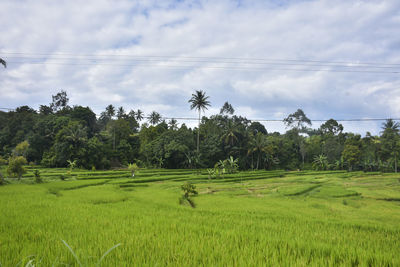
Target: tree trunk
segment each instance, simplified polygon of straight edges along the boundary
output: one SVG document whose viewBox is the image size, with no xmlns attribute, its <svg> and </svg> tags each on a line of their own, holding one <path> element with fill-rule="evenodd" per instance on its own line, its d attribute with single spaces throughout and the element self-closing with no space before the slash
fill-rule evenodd
<svg viewBox="0 0 400 267">
<path fill-rule="evenodd" d="M 197 152 L 199 155 L 199 140 L 200 126 L 200 120 L 201 112 L 199 108 L 199 119 L 198 123 L 199 121 L 198 126 L 197 141 Z"/>
<path fill-rule="evenodd" d="M 257 162 L 257 171 L 259 168 L 259 163 L 260 153 L 258 153 Z"/>
</svg>

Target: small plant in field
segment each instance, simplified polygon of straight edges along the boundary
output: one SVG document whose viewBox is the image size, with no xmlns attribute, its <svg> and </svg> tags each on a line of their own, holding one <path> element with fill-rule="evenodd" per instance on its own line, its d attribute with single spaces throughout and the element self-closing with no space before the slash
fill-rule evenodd
<svg viewBox="0 0 400 267">
<path fill-rule="evenodd" d="M 93 165 L 91 169 L 92 171 L 96 171 L 96 167 Z"/>
<path fill-rule="evenodd" d="M 66 176 L 62 174 L 59 176 L 60 180 L 64 181 L 65 179 L 66 181 Z"/>
<path fill-rule="evenodd" d="M 179 198 L 179 202 L 181 205 L 188 204 L 193 208 L 197 207 L 196 206 L 196 205 L 191 197 L 197 195 L 198 193 L 196 190 L 196 186 L 189 182 L 187 182 L 181 186 L 181 190 L 182 189 L 184 194 Z"/>
<path fill-rule="evenodd" d="M 96 265 L 96 266 L 100 266 L 103 260 L 110 252 L 122 244 L 120 243 L 118 244 L 117 244 L 112 247 L 105 252 L 98 261 Z M 84 266 L 79 259 L 70 246 L 63 240 L 62 241 L 64 244 L 68 249 L 76 260 L 78 265 L 80 266 Z"/>
<path fill-rule="evenodd" d="M 36 169 L 34 172 L 35 179 L 35 183 L 42 183 L 43 181 L 40 176 L 40 171 Z"/>
<path fill-rule="evenodd" d="M 237 171 L 239 167 L 238 163 L 238 159 L 234 159 L 231 155 L 228 159 L 224 160 L 224 164 L 226 167 L 228 171 L 228 173 L 233 173 L 237 172 Z"/>
<path fill-rule="evenodd" d="M 71 172 L 72 172 L 72 170 L 76 167 L 77 161 L 76 160 L 70 161 L 72 160 L 67 160 L 67 162 Z"/>
<path fill-rule="evenodd" d="M 226 171 L 225 161 L 220 160 L 215 164 L 214 168 L 215 172 L 218 177 L 222 174 L 223 177 Z"/>
<path fill-rule="evenodd" d="M 133 164 L 128 164 L 128 168 L 131 172 L 133 178 L 135 175 L 135 171 L 136 173 L 139 169 L 139 168 L 136 163 L 131 163 Z"/>
<path fill-rule="evenodd" d="M 208 179 L 210 179 L 210 180 L 215 177 L 216 174 L 215 169 L 207 169 L 208 175 Z"/>
</svg>

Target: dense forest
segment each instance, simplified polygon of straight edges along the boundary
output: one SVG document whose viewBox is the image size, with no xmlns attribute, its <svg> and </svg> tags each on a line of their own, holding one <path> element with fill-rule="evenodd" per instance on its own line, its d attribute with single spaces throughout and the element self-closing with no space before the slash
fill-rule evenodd
<svg viewBox="0 0 400 267">
<path fill-rule="evenodd" d="M 52 97 L 50 105 L 41 105 L 38 111 L 24 105 L 8 112 L 0 112 L 0 162 L 5 163 L 11 157 L 24 156 L 30 164 L 40 164 L 47 167 L 66 167 L 70 161 L 75 161 L 77 166 L 90 169 L 104 169 L 125 166 L 129 163 L 135 163 L 141 167 L 184 168 L 207 168 L 214 167 L 216 163 L 229 158 L 235 160 L 240 169 L 284 169 L 288 170 L 307 169 L 332 170 L 397 171 L 398 154 L 400 150 L 399 124 L 390 119 L 383 122 L 381 136 L 372 136 L 368 131 L 363 138 L 358 134 L 344 132 L 343 126 L 333 119 L 328 120 L 317 129 L 311 129 L 312 123 L 300 108 L 283 120 L 287 128 L 286 133 L 270 132 L 260 123 L 235 114 L 234 109 L 227 101 L 218 113 L 209 117 L 201 116 L 201 111 L 211 105 L 203 91 L 197 91 L 189 101 L 188 107 L 197 110 L 199 115 L 199 126 L 192 129 L 174 119 L 166 121 L 155 111 L 145 116 L 141 110 L 133 110 L 126 112 L 123 107 L 107 106 L 99 117 L 88 107 L 68 105 L 68 96 L 64 90 Z"/>
</svg>

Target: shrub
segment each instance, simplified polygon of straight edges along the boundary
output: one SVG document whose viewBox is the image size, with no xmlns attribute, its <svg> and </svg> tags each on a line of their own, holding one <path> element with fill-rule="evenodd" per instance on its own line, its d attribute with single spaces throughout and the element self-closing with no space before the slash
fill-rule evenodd
<svg viewBox="0 0 400 267">
<path fill-rule="evenodd" d="M 41 183 L 43 182 L 40 176 L 40 171 L 36 169 L 34 172 L 35 180 L 36 183 Z"/>
<path fill-rule="evenodd" d="M 0 185 L 4 185 L 6 183 L 3 176 L 2 172 L 0 170 Z"/>
<path fill-rule="evenodd" d="M 139 169 L 139 168 L 136 163 L 131 163 L 133 164 L 128 164 L 128 168 L 131 172 L 132 173 L 132 177 L 136 176 L 135 175 L 135 171 L 136 173 Z"/>
<path fill-rule="evenodd" d="M 9 164 L 7 170 L 8 175 L 11 177 L 17 177 L 19 180 L 22 176 L 22 175 L 26 173 L 26 169 L 22 166 L 25 164 L 27 164 L 27 160 L 22 156 L 18 156 L 14 157 L 11 157 L 9 160 Z"/>
<path fill-rule="evenodd" d="M 197 207 L 196 206 L 192 198 L 190 197 L 197 195 L 198 193 L 196 190 L 196 186 L 189 182 L 187 182 L 181 186 L 181 190 L 182 189 L 184 194 L 179 198 L 179 202 L 181 205 L 188 204 L 193 208 Z"/>
<path fill-rule="evenodd" d="M 5 159 L 1 156 L 0 157 L 0 166 L 5 165 L 7 164 L 7 160 Z"/>
</svg>

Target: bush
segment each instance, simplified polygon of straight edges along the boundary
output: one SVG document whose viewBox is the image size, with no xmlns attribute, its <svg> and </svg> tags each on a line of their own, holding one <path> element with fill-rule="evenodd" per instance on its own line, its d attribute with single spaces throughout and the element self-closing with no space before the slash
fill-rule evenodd
<svg viewBox="0 0 400 267">
<path fill-rule="evenodd" d="M 132 173 L 132 177 L 136 176 L 135 175 L 135 171 L 136 173 L 139 169 L 139 168 L 136 163 L 132 163 L 134 164 L 130 164 L 129 163 L 128 168 L 131 172 Z"/>
<path fill-rule="evenodd" d="M 7 164 L 7 160 L 5 159 L 1 156 L 0 157 L 0 166 L 5 165 Z"/>
<path fill-rule="evenodd" d="M 3 176 L 2 172 L 0 170 L 0 185 L 2 185 L 6 184 L 6 183 Z"/>
<path fill-rule="evenodd" d="M 198 193 L 196 190 L 196 186 L 189 182 L 187 182 L 181 186 L 181 190 L 182 189 L 184 194 L 179 198 L 179 202 L 182 206 L 183 205 L 187 203 L 193 208 L 197 207 L 196 206 L 194 202 L 191 198 L 193 196 L 197 195 Z"/>
<path fill-rule="evenodd" d="M 34 172 L 35 180 L 36 183 L 41 183 L 43 182 L 40 176 L 40 171 L 36 169 Z"/>
<path fill-rule="evenodd" d="M 26 173 L 26 169 L 22 166 L 25 164 L 27 164 L 27 160 L 22 156 L 18 156 L 14 157 L 11 157 L 9 160 L 9 164 L 7 170 L 8 175 L 11 177 L 17 177 L 19 180 L 22 176 L 22 175 Z"/>
</svg>

